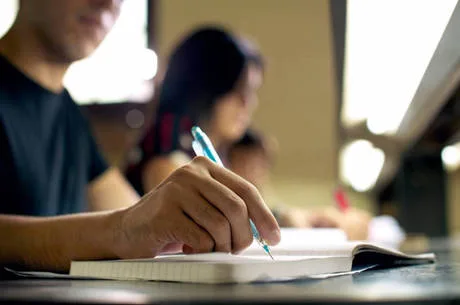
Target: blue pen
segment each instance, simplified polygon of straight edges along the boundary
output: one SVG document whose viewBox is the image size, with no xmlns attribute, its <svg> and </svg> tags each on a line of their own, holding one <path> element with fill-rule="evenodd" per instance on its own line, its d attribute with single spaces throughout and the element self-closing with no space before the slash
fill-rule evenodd
<svg viewBox="0 0 460 305">
<path fill-rule="evenodd" d="M 191 132 L 194 138 L 192 145 L 194 151 L 197 156 L 204 156 L 209 158 L 209 159 L 223 167 L 224 167 L 222 162 L 207 135 L 197 126 L 191 128 Z M 254 237 L 258 242 L 267 254 L 273 259 L 274 259 L 270 251 L 269 247 L 266 243 L 261 237 L 255 225 L 251 219 L 249 219 L 251 229 Z"/>
</svg>

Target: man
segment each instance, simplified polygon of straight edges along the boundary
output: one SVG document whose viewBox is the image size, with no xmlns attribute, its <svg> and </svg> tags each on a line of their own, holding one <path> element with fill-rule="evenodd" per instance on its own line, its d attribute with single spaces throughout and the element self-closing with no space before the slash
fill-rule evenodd
<svg viewBox="0 0 460 305">
<path fill-rule="evenodd" d="M 116 169 L 108 169 L 98 151 L 85 121 L 62 84 L 63 76 L 71 63 L 87 56 L 98 46 L 117 19 L 122 1 L 110 0 L 22 0 L 16 21 L 0 43 L 0 265 L 18 265 L 25 268 L 58 271 L 67 271 L 71 260 L 115 258 L 129 258 L 152 257 L 162 252 L 182 250 L 187 253 L 213 251 L 240 251 L 251 243 L 252 239 L 248 218 L 252 218 L 264 238 L 273 245 L 279 241 L 279 227 L 254 186 L 228 171 L 203 158 L 198 158 L 176 171 L 155 189 L 140 199 Z"/>
</svg>

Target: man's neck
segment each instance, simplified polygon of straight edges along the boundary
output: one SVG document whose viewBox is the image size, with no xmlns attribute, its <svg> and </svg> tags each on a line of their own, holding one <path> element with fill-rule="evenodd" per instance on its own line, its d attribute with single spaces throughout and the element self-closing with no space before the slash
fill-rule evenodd
<svg viewBox="0 0 460 305">
<path fill-rule="evenodd" d="M 52 62 L 47 55 L 46 51 L 37 40 L 37 38 L 25 31 L 21 31 L 21 27 L 15 24 L 11 29 L 0 41 L 0 53 L 22 72 L 30 78 L 45 88 L 53 92 L 58 93 L 62 91 L 63 87 L 63 78 L 70 64 Z"/>
</svg>

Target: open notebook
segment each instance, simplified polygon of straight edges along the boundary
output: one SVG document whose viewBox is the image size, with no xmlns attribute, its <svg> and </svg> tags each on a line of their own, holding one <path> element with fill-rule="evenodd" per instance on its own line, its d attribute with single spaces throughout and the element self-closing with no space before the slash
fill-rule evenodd
<svg viewBox="0 0 460 305">
<path fill-rule="evenodd" d="M 354 270 L 364 270 L 370 266 L 389 267 L 416 264 L 431 263 L 435 261 L 435 254 L 407 255 L 400 252 L 368 243 L 338 241 L 330 244 L 322 243 L 308 243 L 301 246 L 293 247 L 287 244 L 272 248 L 272 252 L 275 258 L 274 262 L 258 247 L 253 245 L 239 255 L 234 255 L 223 253 L 210 253 L 204 254 L 159 256 L 151 259 L 100 261 L 74 261 L 71 265 L 70 275 L 96 278 L 113 279 L 167 281 L 202 283 L 242 283 L 264 281 L 278 281 L 305 278 L 322 278 L 339 274 L 350 273 Z"/>
</svg>

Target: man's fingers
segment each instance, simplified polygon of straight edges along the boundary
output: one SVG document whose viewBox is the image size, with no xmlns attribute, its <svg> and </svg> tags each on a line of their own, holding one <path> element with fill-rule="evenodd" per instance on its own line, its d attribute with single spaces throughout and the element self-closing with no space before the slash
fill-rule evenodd
<svg viewBox="0 0 460 305">
<path fill-rule="evenodd" d="M 180 207 L 189 218 L 189 222 L 193 222 L 212 237 L 216 251 L 228 251 L 229 245 L 232 252 L 240 251 L 250 245 L 253 240 L 249 223 L 249 216 L 253 220 L 263 238 L 270 244 L 277 244 L 280 238 L 279 227 L 274 217 L 265 204 L 257 189 L 251 184 L 235 174 L 217 165 L 208 159 L 197 157 L 190 163 L 175 171 L 167 180 L 170 181 L 163 186 L 174 186 L 168 191 L 167 201 L 173 200 L 180 203 Z M 228 244 L 231 239 L 231 245 Z"/>
<path fill-rule="evenodd" d="M 221 212 L 198 193 L 184 188 L 180 191 L 185 197 L 187 199 L 180 203 L 183 210 L 192 220 L 204 229 L 213 237 L 215 245 L 214 250 L 218 252 L 230 252 L 232 249 L 232 236 L 230 223 L 227 218 Z"/>
<path fill-rule="evenodd" d="M 184 214 L 175 219 L 175 224 L 170 230 L 172 231 L 166 233 L 167 235 L 165 239 L 170 243 L 181 243 L 190 247 L 193 249 L 193 253 L 199 253 L 212 252 L 214 248 L 214 240 L 211 235 Z"/>
<path fill-rule="evenodd" d="M 209 173 L 208 167 L 217 165 L 205 158 L 195 158 L 191 163 L 183 167 L 179 170 L 175 172 L 174 176 L 183 188 L 191 189 L 206 200 L 210 204 L 214 206 L 225 218 L 221 222 L 230 223 L 231 237 L 231 251 L 233 252 L 242 250 L 251 244 L 253 239 L 251 233 L 249 225 L 248 214 L 245 202 L 229 188 L 214 179 Z M 218 248 L 226 247 L 220 240 Z M 187 205 L 187 196 L 184 196 L 184 201 Z M 180 189 L 175 191 L 180 194 Z M 193 211 L 188 211 L 192 216 Z M 219 228 L 221 231 L 223 228 Z"/>
<path fill-rule="evenodd" d="M 231 231 L 231 251 L 236 252 L 240 251 L 249 246 L 253 240 L 249 224 L 247 208 L 245 203 L 239 196 L 219 182 L 209 178 L 203 179 L 196 179 L 195 183 L 201 194 L 207 201 L 211 202 L 214 207 L 218 209 L 224 219 L 222 221 L 229 225 L 229 231 Z"/>
<path fill-rule="evenodd" d="M 265 203 L 256 187 L 237 175 L 219 166 L 210 166 L 209 171 L 212 177 L 233 191 L 237 196 L 243 200 L 247 209 L 249 217 L 252 219 L 262 237 L 270 244 L 277 244 L 280 240 L 280 230 L 275 218 Z"/>
</svg>

